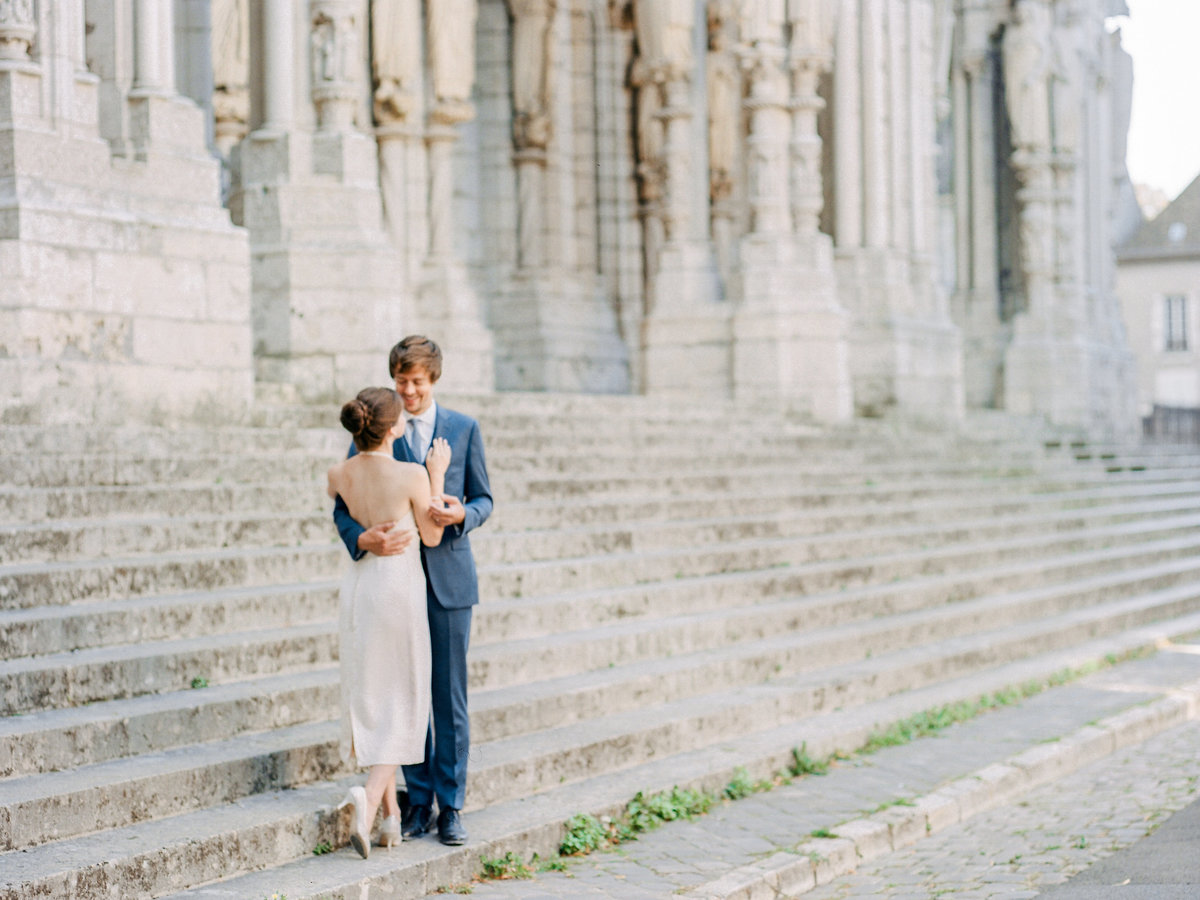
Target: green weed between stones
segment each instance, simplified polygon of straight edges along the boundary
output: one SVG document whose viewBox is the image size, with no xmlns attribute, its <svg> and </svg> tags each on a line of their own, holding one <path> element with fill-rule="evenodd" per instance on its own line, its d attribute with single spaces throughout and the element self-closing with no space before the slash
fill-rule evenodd
<svg viewBox="0 0 1200 900">
<path fill-rule="evenodd" d="M 525 862 L 514 852 L 510 851 L 502 857 L 490 858 L 481 856 L 481 878 L 487 880 L 497 880 L 528 879 L 533 877 L 533 872 Z"/>
<path fill-rule="evenodd" d="M 333 848 L 327 841 L 322 841 L 315 846 L 313 850 L 313 854 L 318 856 L 327 854 L 333 852 Z"/>
<path fill-rule="evenodd" d="M 1064 685 L 1094 672 L 1130 660 L 1154 654 L 1151 648 L 1140 648 L 1119 656 L 1110 654 L 1102 660 L 1054 673 L 1043 680 L 1036 680 L 988 694 L 977 699 L 934 707 L 871 733 L 863 745 L 850 754 L 840 752 L 821 758 L 812 757 L 805 742 L 792 750 L 792 763 L 772 778 L 753 781 L 745 768 L 738 766 L 731 781 L 718 793 L 677 787 L 649 796 L 639 792 L 616 818 L 579 813 L 569 819 L 555 860 L 539 863 L 535 853 L 528 864 L 511 852 L 498 859 L 481 858 L 482 868 L 478 880 L 531 878 L 530 865 L 536 865 L 539 871 L 567 871 L 566 858 L 578 857 L 625 842 L 666 822 L 695 818 L 708 812 L 715 803 L 741 799 L 791 782 L 795 778 L 824 775 L 834 763 L 936 734 L 954 724 L 964 722 L 989 711 L 1011 706 L 1053 687 Z M 879 810 L 899 805 L 913 805 L 912 799 L 902 798 L 880 805 Z M 470 893 L 469 885 L 438 889 L 437 893 Z M 812 837 L 835 837 L 833 833 L 819 828 Z"/>
</svg>

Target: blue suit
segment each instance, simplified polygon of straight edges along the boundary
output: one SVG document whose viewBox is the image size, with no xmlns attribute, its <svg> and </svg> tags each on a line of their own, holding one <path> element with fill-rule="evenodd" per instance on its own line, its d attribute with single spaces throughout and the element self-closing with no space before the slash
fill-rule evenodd
<svg viewBox="0 0 1200 900">
<path fill-rule="evenodd" d="M 421 558 L 426 577 L 432 663 L 432 721 L 426 737 L 426 756 L 423 763 L 402 767 L 410 804 L 431 806 L 436 796 L 439 808 L 461 809 L 464 803 L 469 745 L 469 720 L 467 698 L 467 654 L 473 606 L 478 602 L 478 581 L 468 534 L 487 519 L 493 506 L 479 425 L 474 419 L 438 405 L 433 438 L 446 438 L 453 454 L 444 480 L 444 492 L 462 499 L 465 512 L 464 523 L 446 527 L 438 547 L 421 547 Z M 358 537 L 365 529 L 353 519 L 340 495 L 335 501 L 334 518 L 340 535 L 355 560 L 365 555 L 357 546 Z M 404 438 L 394 441 L 394 458 L 406 462 L 416 462 Z M 357 451 L 351 446 L 350 457 Z"/>
</svg>

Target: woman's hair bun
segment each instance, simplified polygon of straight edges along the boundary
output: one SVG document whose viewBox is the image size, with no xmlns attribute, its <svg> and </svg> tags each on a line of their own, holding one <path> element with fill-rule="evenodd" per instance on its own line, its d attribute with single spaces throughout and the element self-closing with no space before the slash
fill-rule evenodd
<svg viewBox="0 0 1200 900">
<path fill-rule="evenodd" d="M 365 388 L 353 399 L 343 405 L 340 418 L 342 426 L 353 436 L 356 447 L 361 450 L 376 446 L 383 441 L 387 433 L 401 417 L 402 404 L 398 395 L 390 388 Z"/>
<path fill-rule="evenodd" d="M 346 430 L 355 436 L 362 434 L 370 425 L 372 417 L 371 410 L 361 399 L 355 398 L 344 405 L 341 412 L 341 423 Z"/>
</svg>

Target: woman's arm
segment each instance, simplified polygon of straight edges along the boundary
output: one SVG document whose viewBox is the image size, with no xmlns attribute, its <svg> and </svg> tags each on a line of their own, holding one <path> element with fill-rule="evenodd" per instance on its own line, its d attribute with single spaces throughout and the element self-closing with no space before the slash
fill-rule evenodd
<svg viewBox="0 0 1200 900">
<path fill-rule="evenodd" d="M 434 521 L 430 513 L 431 503 L 435 501 L 440 505 L 440 496 L 444 490 L 444 476 L 450 462 L 451 454 L 448 442 L 441 438 L 435 438 L 426 456 L 425 464 L 427 477 L 415 477 L 412 503 L 423 545 L 432 547 L 441 543 L 444 529 Z"/>
</svg>

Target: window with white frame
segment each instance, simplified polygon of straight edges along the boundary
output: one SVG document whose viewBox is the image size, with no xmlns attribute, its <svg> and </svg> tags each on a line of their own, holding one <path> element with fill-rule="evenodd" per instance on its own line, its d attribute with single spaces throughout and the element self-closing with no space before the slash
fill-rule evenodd
<svg viewBox="0 0 1200 900">
<path fill-rule="evenodd" d="M 1188 347 L 1187 299 L 1185 295 L 1178 294 L 1164 296 L 1164 351 L 1187 351 Z"/>
</svg>

